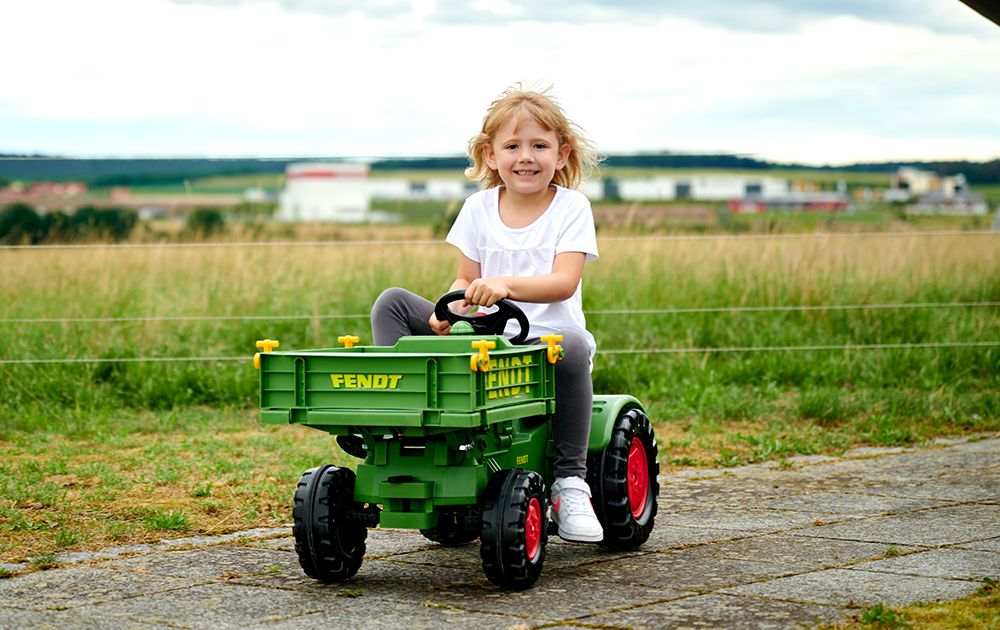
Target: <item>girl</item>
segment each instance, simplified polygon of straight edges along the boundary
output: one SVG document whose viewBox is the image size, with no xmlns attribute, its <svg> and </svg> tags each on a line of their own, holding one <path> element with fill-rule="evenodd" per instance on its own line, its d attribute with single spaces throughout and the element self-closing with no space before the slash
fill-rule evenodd
<svg viewBox="0 0 1000 630">
<path fill-rule="evenodd" d="M 480 132 L 469 141 L 468 152 L 472 163 L 465 173 L 484 188 L 467 199 L 445 241 L 459 249 L 458 275 L 449 290 L 465 289 L 464 307 L 475 305 L 489 307 L 505 297 L 517 302 L 531 322 L 527 343 L 536 343 L 540 335 L 563 334 L 564 359 L 556 364 L 556 406 L 553 423 L 556 452 L 554 463 L 556 479 L 551 489 L 552 515 L 562 539 L 581 542 L 600 542 L 604 534 L 592 506 L 586 476 L 586 458 L 592 406 L 590 362 L 597 345 L 586 328 L 580 299 L 584 262 L 598 257 L 592 209 L 586 197 L 573 189 L 598 160 L 592 145 L 567 118 L 559 105 L 545 93 L 511 87 L 489 106 Z M 377 299 L 371 314 L 374 343 L 392 346 L 402 335 L 447 334 L 451 326 L 433 316 L 433 303 L 403 289 L 388 289 Z M 509 334 L 516 332 L 517 324 L 512 322 Z"/>
</svg>

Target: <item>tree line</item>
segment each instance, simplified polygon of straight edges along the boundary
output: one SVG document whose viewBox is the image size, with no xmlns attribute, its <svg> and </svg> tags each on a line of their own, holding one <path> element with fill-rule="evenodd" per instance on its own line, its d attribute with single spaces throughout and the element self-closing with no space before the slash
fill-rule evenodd
<svg viewBox="0 0 1000 630">
<path fill-rule="evenodd" d="M 288 164 L 303 161 L 336 160 L 340 158 L 224 159 L 79 159 L 25 155 L 0 155 L 0 186 L 12 180 L 27 180 L 82 181 L 93 187 L 127 186 L 177 183 L 201 177 L 284 173 Z M 724 154 L 693 155 L 660 152 L 608 155 L 602 164 L 607 167 L 693 169 L 796 170 L 870 172 L 891 172 L 906 166 L 935 171 L 942 175 L 964 174 L 971 184 L 1000 184 L 1000 159 L 985 162 L 959 161 L 890 162 L 860 163 L 838 166 L 813 166 L 791 163 L 776 163 L 738 155 Z M 465 156 L 429 156 L 414 158 L 386 158 L 371 162 L 372 171 L 413 170 L 462 170 L 469 164 Z"/>
</svg>

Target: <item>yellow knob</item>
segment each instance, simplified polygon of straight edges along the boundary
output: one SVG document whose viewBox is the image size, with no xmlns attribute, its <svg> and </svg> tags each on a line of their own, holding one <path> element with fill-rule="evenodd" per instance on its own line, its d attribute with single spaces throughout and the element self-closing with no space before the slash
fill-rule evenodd
<svg viewBox="0 0 1000 630">
<path fill-rule="evenodd" d="M 281 344 L 276 340 L 266 339 L 264 340 L 259 340 L 255 343 L 257 348 L 269 353 Z M 261 362 L 260 357 L 260 352 L 254 354 L 253 363 L 255 368 L 259 370 Z"/>
<path fill-rule="evenodd" d="M 345 348 L 352 348 L 354 344 L 359 342 L 360 340 L 359 336 L 348 335 L 344 335 L 337 338 L 339 343 L 343 344 Z"/>
<path fill-rule="evenodd" d="M 478 354 L 471 355 L 470 360 L 470 367 L 472 371 L 489 371 L 489 365 L 490 359 L 488 350 L 496 346 L 496 342 L 491 340 L 484 340 L 471 341 L 472 348 L 479 350 Z"/>
<path fill-rule="evenodd" d="M 547 355 L 548 362 L 553 364 L 562 359 L 563 355 L 562 347 L 557 343 L 562 341 L 563 336 L 554 334 L 552 335 L 545 335 L 540 337 L 540 340 L 548 344 Z"/>
<path fill-rule="evenodd" d="M 266 340 L 258 340 L 256 343 L 256 347 L 264 352 L 271 352 L 275 348 L 279 347 L 280 343 L 278 340 L 264 339 Z"/>
</svg>

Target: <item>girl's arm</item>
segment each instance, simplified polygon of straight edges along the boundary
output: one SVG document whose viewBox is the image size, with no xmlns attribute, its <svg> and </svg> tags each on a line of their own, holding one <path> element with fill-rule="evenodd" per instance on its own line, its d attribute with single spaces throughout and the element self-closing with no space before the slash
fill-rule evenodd
<svg viewBox="0 0 1000 630">
<path fill-rule="evenodd" d="M 460 260 L 459 267 L 456 278 L 449 288 L 449 292 L 461 289 L 467 289 L 471 282 L 480 277 L 480 264 L 472 260 L 463 254 L 460 254 Z M 451 326 L 447 321 L 441 321 L 437 319 L 436 315 L 432 313 L 429 320 L 432 331 L 439 335 L 447 335 Z M 453 311 L 460 312 L 460 309 L 452 307 Z M 469 302 L 461 305 L 468 306 Z"/>
<path fill-rule="evenodd" d="M 465 300 L 467 304 L 477 304 L 485 306 L 491 306 L 501 299 L 508 298 L 523 302 L 546 303 L 561 301 L 573 296 L 581 280 L 586 257 L 583 252 L 564 252 L 556 255 L 553 264 L 551 273 L 539 276 L 499 276 L 484 278 L 479 276 L 479 264 L 472 261 L 463 255 L 458 277 L 453 285 L 453 289 L 461 288 L 460 283 L 467 281 Z M 474 275 L 463 275 L 463 271 L 472 272 L 474 267 Z"/>
</svg>

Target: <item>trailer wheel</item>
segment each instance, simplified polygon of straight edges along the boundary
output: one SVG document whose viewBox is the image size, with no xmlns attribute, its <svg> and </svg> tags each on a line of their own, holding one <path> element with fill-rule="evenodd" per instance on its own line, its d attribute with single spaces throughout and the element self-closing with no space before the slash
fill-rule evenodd
<svg viewBox="0 0 1000 630">
<path fill-rule="evenodd" d="M 439 514 L 438 523 L 435 527 L 420 530 L 421 534 L 427 539 L 447 547 L 453 547 L 463 545 L 479 538 L 481 533 L 482 525 L 482 520 L 478 510 L 474 507 L 467 508 L 442 509 Z"/>
<path fill-rule="evenodd" d="M 588 460 L 588 483 L 591 488 L 595 512 L 604 529 L 604 538 L 601 545 L 615 549 L 628 549 L 640 546 L 647 540 L 653 528 L 657 507 L 659 465 L 656 460 L 657 446 L 652 428 L 646 415 L 639 409 L 632 408 L 621 411 L 615 421 L 610 443 L 603 451 L 591 454 Z"/>
<path fill-rule="evenodd" d="M 484 496 L 482 515 L 481 554 L 484 572 L 490 581 L 505 588 L 524 589 L 533 585 L 538 578 L 543 565 L 547 540 L 546 521 L 547 508 L 545 483 L 538 473 L 515 468 L 509 471 L 498 472 L 491 478 Z"/>
<path fill-rule="evenodd" d="M 351 517 L 365 511 L 363 505 L 354 502 L 355 473 L 349 469 L 324 465 L 306 471 L 299 480 L 294 496 L 293 519 L 293 533 L 296 551 L 300 564 L 307 575 L 323 582 L 339 582 L 352 577 L 360 568 L 366 547 L 367 528 Z"/>
</svg>

